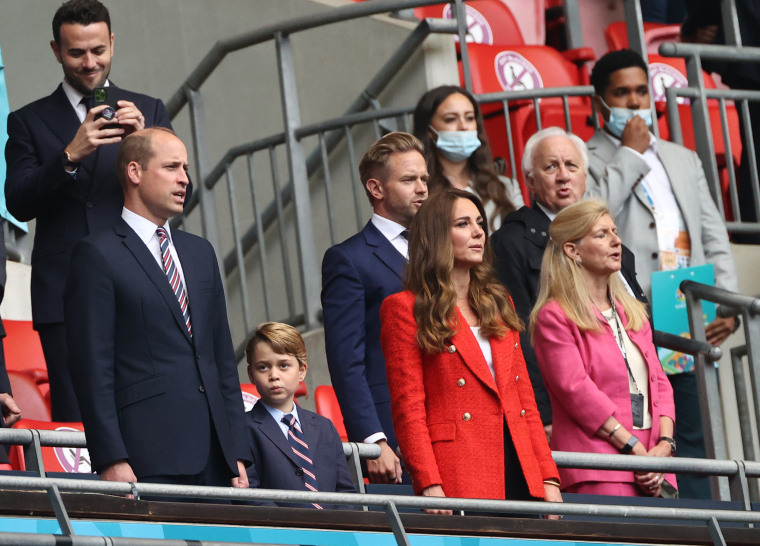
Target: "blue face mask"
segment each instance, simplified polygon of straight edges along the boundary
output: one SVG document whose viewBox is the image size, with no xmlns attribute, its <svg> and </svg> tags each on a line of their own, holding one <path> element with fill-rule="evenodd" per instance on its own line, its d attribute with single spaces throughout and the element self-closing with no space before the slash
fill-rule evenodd
<svg viewBox="0 0 760 546">
<path fill-rule="evenodd" d="M 477 135 L 477 131 L 436 131 L 431 127 L 432 131 L 438 135 L 436 146 L 445 157 L 451 161 L 458 162 L 468 159 L 482 144 Z"/>
<path fill-rule="evenodd" d="M 648 127 L 652 127 L 652 114 L 650 108 L 634 110 L 626 108 L 608 106 L 604 100 L 600 97 L 601 104 L 609 111 L 609 120 L 606 121 L 605 126 L 609 132 L 621 139 L 622 134 L 627 122 L 635 116 L 639 116 L 644 120 Z"/>
</svg>

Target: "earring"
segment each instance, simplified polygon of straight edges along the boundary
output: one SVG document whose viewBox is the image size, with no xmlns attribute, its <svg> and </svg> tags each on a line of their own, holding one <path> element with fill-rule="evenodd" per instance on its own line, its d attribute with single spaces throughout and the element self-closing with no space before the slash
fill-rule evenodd
<svg viewBox="0 0 760 546">
<path fill-rule="evenodd" d="M 575 264 L 579 267 L 583 266 L 582 265 L 582 261 L 581 257 L 577 257 L 575 261 Z"/>
</svg>

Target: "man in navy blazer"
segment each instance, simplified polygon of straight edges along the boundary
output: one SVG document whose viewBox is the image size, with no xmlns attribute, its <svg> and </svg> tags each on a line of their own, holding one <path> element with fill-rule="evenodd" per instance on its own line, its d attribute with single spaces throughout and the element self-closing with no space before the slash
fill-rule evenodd
<svg viewBox="0 0 760 546">
<path fill-rule="evenodd" d="M 380 305 L 386 297 L 401 290 L 408 254 L 406 231 L 418 209 L 426 199 L 428 174 L 421 143 L 412 135 L 397 132 L 388 134 L 373 144 L 361 160 L 359 168 L 361 181 L 375 213 L 362 231 L 343 242 L 328 249 L 322 263 L 322 297 L 326 351 L 331 380 L 339 402 L 350 441 L 380 444 L 382 453 L 379 459 L 366 462 L 369 478 L 372 483 L 401 483 L 401 465 L 395 451 L 398 446 L 393 428 L 384 359 L 380 343 Z"/>
<path fill-rule="evenodd" d="M 88 110 L 86 104 L 94 89 L 108 84 L 114 40 L 108 11 L 98 0 L 71 0 L 59 8 L 53 20 L 54 36 L 51 46 L 64 71 L 64 80 L 53 93 L 10 114 L 8 118 L 8 140 L 6 148 L 7 176 L 5 187 L 8 210 L 17 218 L 25 221 L 37 219 L 32 259 L 31 299 L 34 326 L 39 333 L 48 368 L 53 419 L 59 421 L 79 421 L 80 417 L 67 365 L 63 305 L 63 292 L 71 251 L 75 243 L 86 235 L 109 228 L 120 216 L 123 198 L 114 166 L 121 138 L 134 131 L 156 125 L 171 127 L 166 109 L 160 100 L 122 90 L 115 121 L 108 122 L 105 118 L 95 119 L 105 105 Z M 118 128 L 105 128 L 106 123 L 119 123 Z"/>
<path fill-rule="evenodd" d="M 168 227 L 168 219 L 182 212 L 187 186 L 187 152 L 181 141 L 167 128 L 149 128 L 126 137 L 120 149 L 116 164 L 125 195 L 122 217 L 110 228 L 82 239 L 74 247 L 64 300 L 71 368 L 93 466 L 103 480 L 206 485 L 247 487 L 244 461 L 249 461 L 244 438 L 243 405 L 218 264 L 212 247 L 206 240 Z M 176 274 L 171 285 L 164 268 Z M 180 302 L 189 303 L 186 317 Z M 164 242 L 158 228 L 166 228 Z"/>
</svg>

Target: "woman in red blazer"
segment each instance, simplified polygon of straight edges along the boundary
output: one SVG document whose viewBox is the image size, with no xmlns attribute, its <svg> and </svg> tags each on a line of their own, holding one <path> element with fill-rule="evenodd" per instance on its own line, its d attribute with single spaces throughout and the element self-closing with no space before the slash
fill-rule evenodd
<svg viewBox="0 0 760 546">
<path fill-rule="evenodd" d="M 551 444 L 554 450 L 599 453 L 622 453 L 645 456 L 670 456 L 675 450 L 673 435 L 675 414 L 672 389 L 660 365 L 644 306 L 628 294 L 618 274 L 621 266 L 621 242 L 606 203 L 600 200 L 586 200 L 567 207 L 556 216 L 549 229 L 551 239 L 543 256 L 539 296 L 531 317 L 533 341 L 540 369 L 551 400 L 554 417 Z M 560 473 L 564 491 L 591 494 L 660 496 L 663 480 L 675 486 L 675 476 L 652 472 L 608 471 L 573 469 L 562 469 Z"/>
<path fill-rule="evenodd" d="M 417 213 L 410 227 L 407 291 L 387 297 L 381 308 L 381 340 L 386 362 L 394 426 L 406 467 L 412 478 L 415 491 L 419 495 L 504 499 L 544 499 L 560 503 L 558 473 L 550 452 L 520 348 L 518 331 L 523 327 L 504 288 L 494 279 L 486 230 L 486 216 L 479 199 L 470 192 L 451 189 L 430 197 Z"/>
</svg>

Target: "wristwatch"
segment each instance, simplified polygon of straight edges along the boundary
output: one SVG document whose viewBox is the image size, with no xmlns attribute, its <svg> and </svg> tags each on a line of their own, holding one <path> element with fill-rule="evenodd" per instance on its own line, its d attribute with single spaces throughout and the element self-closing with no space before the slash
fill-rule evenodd
<svg viewBox="0 0 760 546">
<path fill-rule="evenodd" d="M 676 443 L 674 439 L 669 437 L 668 437 L 663 436 L 658 438 L 658 443 L 665 441 L 670 444 L 671 448 L 671 455 L 675 455 L 676 453 Z"/>
<path fill-rule="evenodd" d="M 70 173 L 76 171 L 79 165 L 79 164 L 72 161 L 70 155 L 68 151 L 64 150 L 62 153 L 62 158 L 63 166 L 66 171 Z"/>
</svg>

